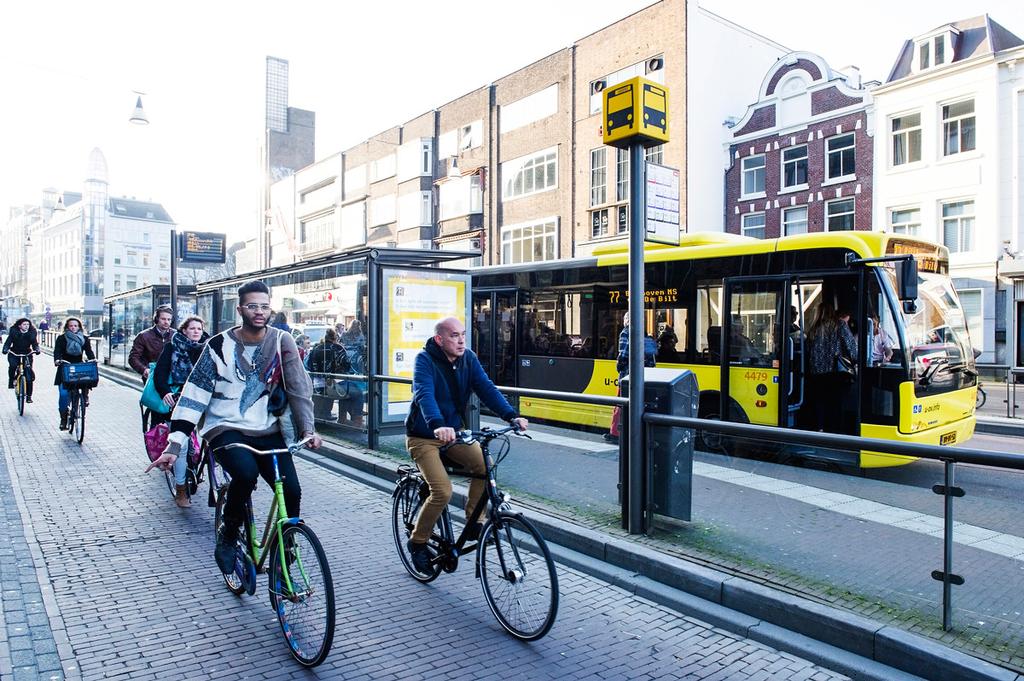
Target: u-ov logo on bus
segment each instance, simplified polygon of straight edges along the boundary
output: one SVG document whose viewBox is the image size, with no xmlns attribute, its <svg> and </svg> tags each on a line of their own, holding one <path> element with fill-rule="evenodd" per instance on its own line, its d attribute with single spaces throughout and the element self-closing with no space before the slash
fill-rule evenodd
<svg viewBox="0 0 1024 681">
<path fill-rule="evenodd" d="M 919 414 L 923 412 L 923 405 L 913 405 L 912 413 L 915 414 Z"/>
</svg>

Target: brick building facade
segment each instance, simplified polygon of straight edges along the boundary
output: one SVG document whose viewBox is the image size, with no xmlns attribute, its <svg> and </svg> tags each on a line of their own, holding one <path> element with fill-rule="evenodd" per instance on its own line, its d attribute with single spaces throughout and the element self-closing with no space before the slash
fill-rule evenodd
<svg viewBox="0 0 1024 681">
<path fill-rule="evenodd" d="M 749 106 L 745 115 L 730 128 L 725 184 L 724 223 L 728 232 L 763 238 L 812 232 L 872 229 L 873 112 L 870 93 L 860 84 L 858 72 L 851 66 L 846 73 L 835 71 L 818 55 L 795 51 L 778 60 L 765 75 L 756 102 Z"/>
</svg>

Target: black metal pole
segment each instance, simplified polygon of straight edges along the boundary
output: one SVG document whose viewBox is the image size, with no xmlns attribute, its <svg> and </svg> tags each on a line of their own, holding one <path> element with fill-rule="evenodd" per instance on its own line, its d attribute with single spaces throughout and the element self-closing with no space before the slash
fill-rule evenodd
<svg viewBox="0 0 1024 681">
<path fill-rule="evenodd" d="M 645 486 L 645 473 L 644 428 L 642 422 L 644 398 L 644 239 L 646 228 L 646 173 L 644 147 L 638 141 L 630 146 L 630 204 L 628 290 L 629 318 L 629 373 L 628 444 L 628 533 L 637 534 L 644 532 Z"/>
<path fill-rule="evenodd" d="M 953 536 L 953 506 L 954 472 L 955 462 L 946 460 L 945 465 L 944 525 L 943 588 L 942 618 L 944 631 L 949 631 L 952 625 L 951 620 L 952 615 L 951 590 L 953 573 L 952 568 Z"/>
<path fill-rule="evenodd" d="M 177 233 L 175 229 L 171 229 L 170 252 L 170 303 L 172 310 L 172 321 L 171 328 L 176 328 L 177 322 L 177 266 L 178 254 Z"/>
<path fill-rule="evenodd" d="M 381 339 L 382 319 L 386 312 L 386 301 L 381 296 L 380 268 L 376 260 L 376 251 L 372 251 L 367 260 L 367 282 L 368 312 L 366 321 L 367 351 L 367 432 L 368 448 L 374 450 L 378 448 L 379 440 L 379 431 L 382 421 L 382 402 L 379 398 L 381 386 L 374 376 L 383 373 L 380 359 L 381 355 Z"/>
</svg>

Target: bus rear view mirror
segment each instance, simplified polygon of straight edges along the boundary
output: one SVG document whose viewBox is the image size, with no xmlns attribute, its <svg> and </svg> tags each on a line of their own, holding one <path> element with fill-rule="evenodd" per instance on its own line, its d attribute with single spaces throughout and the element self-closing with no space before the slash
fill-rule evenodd
<svg viewBox="0 0 1024 681">
<path fill-rule="evenodd" d="M 898 294 L 900 300 L 904 301 L 905 307 L 908 301 L 912 302 L 916 300 L 918 296 L 918 270 L 916 260 L 911 256 L 900 261 L 896 269 Z"/>
<path fill-rule="evenodd" d="M 917 307 L 916 300 L 904 300 L 902 303 L 903 310 L 905 314 L 912 315 L 917 314 Z"/>
</svg>

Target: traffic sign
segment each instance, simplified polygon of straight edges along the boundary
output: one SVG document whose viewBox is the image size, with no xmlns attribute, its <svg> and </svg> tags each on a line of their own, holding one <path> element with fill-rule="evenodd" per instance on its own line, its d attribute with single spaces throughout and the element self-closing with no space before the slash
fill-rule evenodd
<svg viewBox="0 0 1024 681">
<path fill-rule="evenodd" d="M 641 77 L 636 77 L 603 90 L 603 143 L 623 149 L 634 143 L 641 143 L 648 147 L 669 142 L 668 89 L 664 86 Z"/>
</svg>

